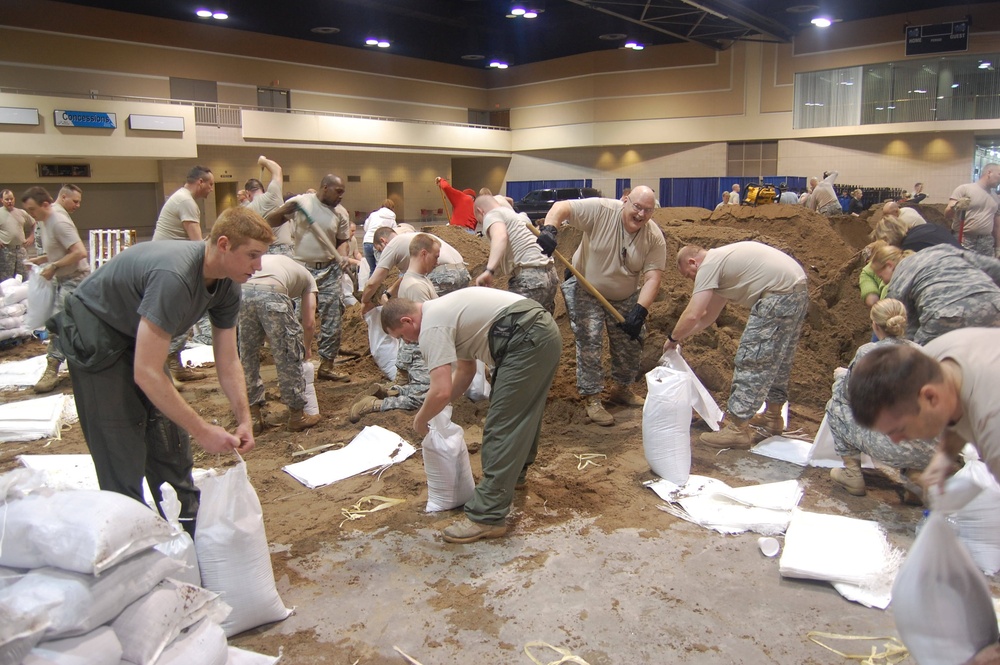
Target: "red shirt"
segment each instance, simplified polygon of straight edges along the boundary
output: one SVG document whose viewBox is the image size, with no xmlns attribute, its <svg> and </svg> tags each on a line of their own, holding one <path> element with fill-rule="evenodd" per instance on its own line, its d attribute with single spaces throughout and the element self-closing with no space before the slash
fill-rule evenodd
<svg viewBox="0 0 1000 665">
<path fill-rule="evenodd" d="M 443 190 L 453 208 L 449 224 L 467 228 L 474 231 L 477 226 L 477 222 L 474 212 L 474 198 L 465 193 L 450 186 L 447 180 L 443 178 L 438 182 L 439 187 Z"/>
</svg>

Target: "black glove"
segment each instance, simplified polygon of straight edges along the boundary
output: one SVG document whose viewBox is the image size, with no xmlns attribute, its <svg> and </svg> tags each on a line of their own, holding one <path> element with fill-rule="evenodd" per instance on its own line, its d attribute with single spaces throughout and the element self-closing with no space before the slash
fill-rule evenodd
<svg viewBox="0 0 1000 665">
<path fill-rule="evenodd" d="M 542 228 L 536 240 L 537 244 L 541 247 L 541 251 L 547 256 L 551 257 L 557 246 L 557 231 L 556 227 L 549 225 L 542 226 Z"/>
<path fill-rule="evenodd" d="M 625 317 L 624 322 L 618 324 L 621 329 L 632 339 L 638 341 L 640 336 L 643 325 L 648 314 L 648 310 L 642 305 L 637 303 Z"/>
</svg>

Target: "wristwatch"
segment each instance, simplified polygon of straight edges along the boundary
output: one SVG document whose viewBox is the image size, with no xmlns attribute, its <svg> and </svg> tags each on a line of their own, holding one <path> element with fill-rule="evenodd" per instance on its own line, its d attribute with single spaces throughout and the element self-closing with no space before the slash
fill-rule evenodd
<svg viewBox="0 0 1000 665">
<path fill-rule="evenodd" d="M 673 338 L 671 334 L 668 334 L 667 336 L 668 340 L 672 343 L 677 344 L 679 343 L 679 340 Z"/>
</svg>

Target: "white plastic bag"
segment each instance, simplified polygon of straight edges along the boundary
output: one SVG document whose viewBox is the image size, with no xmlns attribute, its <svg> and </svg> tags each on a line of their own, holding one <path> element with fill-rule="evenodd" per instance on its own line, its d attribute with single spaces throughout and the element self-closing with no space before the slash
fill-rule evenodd
<svg viewBox="0 0 1000 665">
<path fill-rule="evenodd" d="M 690 400 L 692 408 L 697 412 L 713 431 L 720 431 L 719 423 L 723 417 L 723 413 L 708 390 L 704 386 L 690 367 L 682 357 L 679 346 L 674 349 L 664 353 L 660 360 L 660 364 L 675 370 L 686 373 L 690 377 L 691 395 Z"/>
<path fill-rule="evenodd" d="M 972 558 L 982 571 L 988 575 L 994 575 L 1000 568 L 1000 486 L 985 463 L 981 461 L 972 446 L 966 445 L 963 455 L 965 456 L 965 465 L 949 480 L 948 487 L 956 480 L 965 478 L 982 489 L 979 493 L 950 517 L 951 521 L 958 526 L 959 539 L 968 550 Z"/>
<path fill-rule="evenodd" d="M 109 627 L 100 627 L 86 635 L 40 643 L 22 660 L 22 665 L 117 665 L 121 662 L 122 648 L 115 633 Z"/>
<path fill-rule="evenodd" d="M 646 374 L 648 391 L 643 410 L 642 432 L 644 453 L 652 471 L 662 478 L 678 485 L 686 483 L 690 474 L 691 460 L 690 434 L 691 412 L 691 390 L 689 374 L 660 365 Z"/>
<path fill-rule="evenodd" d="M 215 623 L 205 619 L 185 631 L 164 650 L 160 658 L 156 661 L 156 665 L 189 665 L 193 663 L 200 665 L 226 665 L 228 658 L 228 645 L 226 635 L 221 627 Z"/>
<path fill-rule="evenodd" d="M 383 331 L 380 321 L 382 307 L 376 307 L 363 316 L 368 327 L 368 335 L 372 356 L 381 370 L 390 380 L 394 380 L 396 376 L 396 358 L 400 341 L 391 337 Z"/>
<path fill-rule="evenodd" d="M 447 406 L 429 422 L 430 431 L 425 437 L 422 443 L 424 465 L 428 484 L 428 500 L 426 506 L 427 512 L 449 510 L 465 504 L 472 496 L 475 486 L 463 429 L 451 421 L 452 407 Z"/>
<path fill-rule="evenodd" d="M 202 492 L 195 541 L 203 586 L 217 593 L 233 610 L 222 626 L 228 637 L 261 625 L 285 619 L 291 612 L 282 603 L 276 589 L 259 499 L 247 476 L 246 465 L 237 453 L 239 464 L 220 474 L 210 473 L 195 482 Z"/>
<path fill-rule="evenodd" d="M 306 387 L 304 396 L 306 401 L 303 411 L 307 415 L 314 415 L 319 414 L 318 400 L 315 389 L 315 367 L 310 361 L 304 361 L 301 368 Z"/>
<path fill-rule="evenodd" d="M 41 276 L 42 268 L 36 265 L 31 265 L 31 274 L 27 285 L 28 289 L 27 302 L 28 307 L 24 325 L 31 330 L 37 330 L 43 328 L 47 320 L 51 317 L 55 310 L 55 301 L 57 289 L 57 284 L 55 280 L 48 280 Z"/>
<path fill-rule="evenodd" d="M 491 386 L 486 376 L 487 367 L 484 362 L 476 359 L 477 371 L 465 394 L 471 401 L 481 401 L 489 398 L 491 391 Z"/>
<path fill-rule="evenodd" d="M 172 577 L 178 580 L 196 586 L 201 586 L 201 579 L 196 550 L 193 540 L 180 523 L 179 519 L 181 510 L 181 505 L 174 488 L 168 483 L 163 483 L 160 488 L 162 497 L 160 507 L 168 522 L 173 532 L 173 537 L 155 546 L 158 551 L 182 563 L 186 567 Z"/>
</svg>

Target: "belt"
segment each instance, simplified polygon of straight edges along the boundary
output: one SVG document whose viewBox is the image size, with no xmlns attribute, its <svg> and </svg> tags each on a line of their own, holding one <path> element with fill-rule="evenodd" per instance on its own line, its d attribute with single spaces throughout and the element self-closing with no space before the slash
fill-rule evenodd
<svg viewBox="0 0 1000 665">
<path fill-rule="evenodd" d="M 287 290 L 283 287 L 271 284 L 255 284 L 247 283 L 242 285 L 242 289 L 249 290 L 263 291 L 288 295 Z"/>
<path fill-rule="evenodd" d="M 544 265 L 518 265 L 514 267 L 512 275 L 516 275 L 523 271 L 528 270 L 535 270 L 546 271 L 553 267 L 551 263 Z"/>
<path fill-rule="evenodd" d="M 808 283 L 804 281 L 795 284 L 789 291 L 766 291 L 761 294 L 761 298 L 763 298 L 774 295 L 787 295 L 799 292 L 806 292 L 808 289 Z"/>
<path fill-rule="evenodd" d="M 302 264 L 309 269 L 316 270 L 320 270 L 324 269 L 328 267 L 332 264 L 338 262 L 334 259 L 330 259 L 325 261 L 298 261 Z"/>
</svg>

